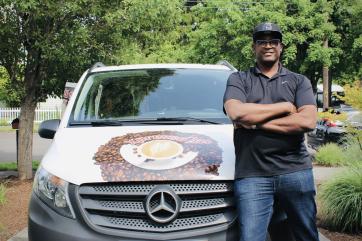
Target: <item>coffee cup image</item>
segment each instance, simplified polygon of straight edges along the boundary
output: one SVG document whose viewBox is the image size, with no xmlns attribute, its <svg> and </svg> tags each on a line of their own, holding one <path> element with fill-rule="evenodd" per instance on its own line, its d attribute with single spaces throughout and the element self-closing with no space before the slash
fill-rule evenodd
<svg viewBox="0 0 362 241">
<path fill-rule="evenodd" d="M 213 178 L 219 175 L 219 169 L 222 163 L 222 150 L 216 140 L 206 135 L 194 133 L 189 133 L 164 130 L 166 131 L 152 131 L 133 133 L 129 133 L 114 137 L 104 144 L 99 146 L 94 155 L 95 165 L 99 165 L 103 180 L 108 181 L 149 181 L 172 180 L 197 180 L 201 178 Z"/>
<path fill-rule="evenodd" d="M 130 144 L 124 145 L 120 148 L 120 153 L 124 158 L 128 162 L 138 167 L 151 170 L 162 170 L 175 168 L 183 165 L 189 162 L 195 158 L 198 153 L 193 151 L 185 152 L 183 147 L 181 144 L 171 140 L 152 140 L 139 145 L 140 146 Z"/>
<path fill-rule="evenodd" d="M 183 151 L 183 146 L 178 143 L 174 141 L 168 140 L 155 140 L 144 143 L 137 148 L 137 153 L 138 153 L 148 159 L 159 160 L 165 160 L 174 158 L 180 155 Z"/>
</svg>

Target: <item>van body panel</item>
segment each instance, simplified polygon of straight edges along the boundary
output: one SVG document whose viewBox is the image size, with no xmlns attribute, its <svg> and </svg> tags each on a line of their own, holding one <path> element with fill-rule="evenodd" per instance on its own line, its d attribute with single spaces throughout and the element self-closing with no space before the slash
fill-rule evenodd
<svg viewBox="0 0 362 241">
<path fill-rule="evenodd" d="M 145 126 L 97 127 L 64 128 L 58 129 L 54 141 L 42 161 L 42 166 L 51 173 L 71 183 L 79 185 L 85 183 L 119 181 L 125 182 L 132 181 L 194 180 L 233 180 L 235 158 L 233 142 L 233 126 L 229 124 L 219 125 L 177 125 Z M 128 175 L 119 176 L 124 170 L 128 170 Z"/>
<path fill-rule="evenodd" d="M 238 240 L 237 212 L 233 196 L 233 186 L 235 163 L 233 136 L 234 127 L 223 111 L 222 100 L 228 76 L 236 69 L 220 65 L 193 65 L 177 64 L 131 65 L 104 67 L 98 64 L 83 73 L 75 88 L 57 129 L 53 125 L 43 130 L 57 130 L 53 138 L 53 132 L 44 136 L 54 140 L 44 157 L 34 179 L 34 186 L 29 208 L 29 241 L 40 241 L 44 240 L 63 241 L 67 240 L 78 241 L 88 240 L 131 241 L 163 240 L 184 241 L 215 241 Z"/>
</svg>

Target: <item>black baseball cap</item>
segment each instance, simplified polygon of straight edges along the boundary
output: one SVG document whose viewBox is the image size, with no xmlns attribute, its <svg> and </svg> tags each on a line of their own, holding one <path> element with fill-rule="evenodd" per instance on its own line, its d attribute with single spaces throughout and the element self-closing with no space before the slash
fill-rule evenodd
<svg viewBox="0 0 362 241">
<path fill-rule="evenodd" d="M 253 39 L 254 43 L 260 36 L 267 34 L 270 34 L 274 37 L 281 40 L 279 41 L 282 41 L 282 33 L 280 27 L 276 24 L 268 22 L 266 22 L 258 25 L 254 28 L 253 35 Z"/>
</svg>

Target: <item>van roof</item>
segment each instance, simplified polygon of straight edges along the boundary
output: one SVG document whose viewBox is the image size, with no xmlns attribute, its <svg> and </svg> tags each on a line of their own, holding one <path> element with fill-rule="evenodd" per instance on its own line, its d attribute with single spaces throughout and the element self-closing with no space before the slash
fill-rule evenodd
<svg viewBox="0 0 362 241">
<path fill-rule="evenodd" d="M 331 89 L 332 92 L 344 92 L 344 90 L 342 86 L 336 84 L 332 84 Z M 322 84 L 318 84 L 317 87 L 317 92 L 323 92 L 323 86 Z"/>
<path fill-rule="evenodd" d="M 91 69 L 91 72 L 95 72 L 114 71 L 120 70 L 137 69 L 161 69 L 165 68 L 178 69 L 203 69 L 224 70 L 231 70 L 230 68 L 224 65 L 218 64 L 219 65 L 203 64 L 137 64 L 133 65 L 129 65 L 111 66 L 106 66 L 98 67 Z"/>
</svg>

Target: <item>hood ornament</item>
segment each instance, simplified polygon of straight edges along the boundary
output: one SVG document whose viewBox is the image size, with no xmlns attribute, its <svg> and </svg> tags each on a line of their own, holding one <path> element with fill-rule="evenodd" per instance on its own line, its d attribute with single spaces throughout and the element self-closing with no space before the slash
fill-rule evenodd
<svg viewBox="0 0 362 241">
<path fill-rule="evenodd" d="M 145 201 L 144 204 L 147 215 L 155 222 L 163 224 L 168 223 L 174 220 L 177 216 L 179 212 L 181 205 L 181 200 L 175 192 L 168 186 L 163 185 L 156 187 L 150 192 Z"/>
</svg>

